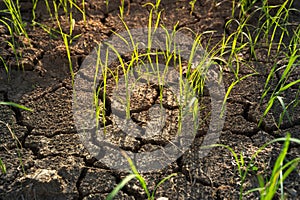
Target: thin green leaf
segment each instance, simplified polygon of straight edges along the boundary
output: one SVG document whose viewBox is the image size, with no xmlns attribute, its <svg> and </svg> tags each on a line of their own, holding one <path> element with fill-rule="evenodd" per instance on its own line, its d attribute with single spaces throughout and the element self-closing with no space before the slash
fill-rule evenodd
<svg viewBox="0 0 300 200">
<path fill-rule="evenodd" d="M 166 177 L 159 182 L 155 187 L 152 193 L 151 198 L 154 199 L 154 196 L 156 191 L 158 187 L 166 181 L 170 179 L 171 177 L 176 176 L 177 176 L 177 173 L 172 173 L 172 174 Z"/>
<path fill-rule="evenodd" d="M 30 112 L 34 111 L 31 109 L 16 103 L 10 102 L 0 102 L 0 105 L 6 105 L 15 107 L 28 111 L 32 111 Z"/>
<path fill-rule="evenodd" d="M 107 196 L 106 200 L 112 200 L 123 187 L 131 180 L 137 176 L 135 174 L 131 174 L 127 176 L 113 189 L 113 191 Z"/>
<path fill-rule="evenodd" d="M 4 163 L 2 161 L 0 157 L 0 167 L 3 174 L 6 174 L 6 167 Z"/>
</svg>

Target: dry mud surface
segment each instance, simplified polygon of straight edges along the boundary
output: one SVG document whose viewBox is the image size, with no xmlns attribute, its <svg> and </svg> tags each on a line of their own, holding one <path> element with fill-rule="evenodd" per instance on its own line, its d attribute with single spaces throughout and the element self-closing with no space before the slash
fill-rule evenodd
<svg viewBox="0 0 300 200">
<path fill-rule="evenodd" d="M 0 199 L 81 199 L 85 200 L 104 199 L 121 180 L 125 177 L 126 173 L 109 168 L 106 164 L 92 157 L 82 142 L 75 126 L 72 107 L 72 98 L 73 92 L 67 57 L 63 43 L 60 38 L 51 37 L 38 26 L 28 31 L 32 47 L 22 47 L 24 70 L 13 69 L 15 60 L 11 51 L 3 42 L 9 38 L 8 31 L 1 25 L 0 52 L 9 61 L 12 68 L 9 83 L 5 72 L 0 65 L 0 101 L 10 101 L 22 104 L 34 110 L 30 112 L 6 106 L 0 106 L 0 120 L 9 124 L 23 148 L 19 149 L 15 139 L 4 124 L 0 124 L 0 156 L 7 168 L 7 174 L 0 174 Z M 200 148 L 208 128 L 206 120 L 201 126 L 190 148 L 175 161 L 163 169 L 143 174 L 151 192 L 160 180 L 174 172 L 179 173 L 157 189 L 156 197 L 166 197 L 170 199 L 238 199 L 241 183 L 236 162 L 230 152 L 224 148 L 214 147 L 207 156 L 203 157 Z M 269 70 L 272 58 L 266 58 L 266 49 L 260 48 L 258 52 L 258 61 L 249 60 L 251 67 L 261 73 L 244 79 L 234 87 L 228 98 L 226 119 L 218 143 L 228 145 L 236 152 L 242 152 L 246 162 L 265 143 L 275 138 L 285 136 L 288 131 L 296 138 L 300 138 L 300 109 L 298 105 L 292 112 L 292 124 L 285 120 L 278 131 L 273 120 L 278 119 L 281 109 L 280 105 L 274 106 L 260 128 L 256 125 L 263 112 L 263 106 L 259 105 L 260 99 Z M 73 34 L 82 34 L 70 46 L 74 72 L 78 71 L 84 59 L 97 43 L 111 37 L 112 31 L 123 31 L 124 27 L 118 16 L 119 1 L 111 1 L 107 9 L 104 1 L 92 1 L 86 1 L 87 25 L 84 24 L 80 13 L 73 14 L 76 22 Z M 179 21 L 179 27 L 187 27 L 198 33 L 211 30 L 215 31 L 211 37 L 211 42 L 217 42 L 222 37 L 226 21 L 231 17 L 232 1 L 197 1 L 193 14 L 190 15 L 190 6 L 187 1 L 174 1 L 166 0 L 161 2 L 163 24 L 170 29 Z M 149 151 L 165 144 L 173 135 L 172 129 L 176 126 L 176 118 L 172 117 L 177 112 L 171 98 L 166 98 L 165 102 L 169 118 L 166 122 L 165 131 L 161 137 L 141 140 L 129 137 L 115 129 L 113 121 L 108 121 L 108 135 L 113 143 L 125 150 L 134 152 Z M 262 151 L 254 162 L 258 169 L 250 172 L 242 186 L 246 190 L 258 187 L 257 174 L 270 175 L 272 166 L 281 150 L 282 143 L 275 143 Z M 147 1 L 133 0 L 125 3 L 125 9 L 129 13 L 123 17 L 130 28 L 144 27 L 148 22 L 149 8 L 141 6 Z M 143 124 L 147 118 L 147 103 L 157 101 L 157 90 L 153 88 L 142 88 L 136 93 L 147 94 L 138 96 L 132 106 L 136 109 L 132 118 L 138 123 Z M 299 167 L 285 180 L 284 189 L 288 199 L 298 199 L 300 195 L 300 176 Z M 128 183 L 118 194 L 116 199 L 147 199 L 138 182 L 134 180 Z M 56 27 L 44 14 L 46 9 L 43 3 L 39 3 L 37 9 L 37 19 L 51 27 Z M 234 79 L 233 73 L 224 68 L 223 79 L 226 90 Z M 31 1 L 21 1 L 24 19 L 30 19 Z M 292 144 L 288 153 L 287 159 L 299 157 L 300 146 Z M 209 113 L 210 103 L 208 96 L 203 96 L 201 103 L 207 107 L 203 111 L 204 115 Z M 295 98 L 298 86 L 287 91 L 285 98 Z M 241 66 L 240 74 L 252 73 L 250 68 Z M 250 193 L 243 198 L 258 199 L 259 193 Z M 299 79 L 300 70 L 295 70 L 293 77 Z M 295 13 L 291 20 L 299 20 L 300 16 Z M 243 56 L 247 59 L 247 52 Z"/>
</svg>

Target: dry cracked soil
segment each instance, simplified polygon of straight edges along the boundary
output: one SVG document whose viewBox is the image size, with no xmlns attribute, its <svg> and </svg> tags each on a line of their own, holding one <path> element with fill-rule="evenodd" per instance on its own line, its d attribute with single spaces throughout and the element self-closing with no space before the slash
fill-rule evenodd
<svg viewBox="0 0 300 200">
<path fill-rule="evenodd" d="M 0 125 L 0 156 L 7 169 L 7 174 L 0 174 L 0 199 L 6 200 L 13 199 L 80 199 L 85 200 L 104 199 L 128 173 L 113 169 L 100 159 L 94 157 L 81 139 L 75 124 L 72 107 L 73 97 L 73 90 L 66 50 L 59 34 L 55 32 L 47 33 L 40 26 L 30 27 L 28 31 L 31 46 L 23 37 L 16 37 L 23 45 L 18 49 L 23 55 L 20 61 L 24 67 L 23 71 L 18 68 L 12 51 L 5 41 L 10 39 L 9 31 L 1 24 L 0 51 L 3 58 L 8 61 L 11 70 L 8 75 L 0 65 L 0 101 L 16 102 L 34 110 L 31 112 L 12 107 L 0 105 L 0 120 L 6 122 Z M 190 147 L 178 158 L 161 169 L 142 173 L 151 192 L 160 180 L 173 173 L 177 173 L 157 189 L 155 198 L 164 197 L 171 199 L 238 199 L 241 186 L 245 191 L 258 187 L 257 174 L 262 174 L 267 178 L 271 173 L 272 167 L 282 148 L 282 143 L 275 143 L 266 147 L 255 160 L 254 164 L 243 183 L 238 173 L 237 164 L 232 154 L 226 148 L 213 147 L 206 156 L 202 156 L 201 146 L 208 129 L 209 119 L 205 117 Z M 275 105 L 264 120 L 262 126 L 257 126 L 266 101 L 261 105 L 260 100 L 273 58 L 266 55 L 267 49 L 262 47 L 257 50 L 258 60 L 251 59 L 246 51 L 243 56 L 252 68 L 240 66 L 240 74 L 245 75 L 256 71 L 260 73 L 251 76 L 238 83 L 232 90 L 228 98 L 225 122 L 217 143 L 230 146 L 234 151 L 242 154 L 247 164 L 251 156 L 264 144 L 273 139 L 284 136 L 289 132 L 296 138 L 300 138 L 300 106 L 294 107 L 291 113 L 292 123 L 284 119 L 282 126 L 278 129 L 275 122 L 281 112 L 281 105 Z M 111 37 L 113 33 L 126 30 L 118 16 L 120 1 L 110 1 L 107 8 L 105 1 L 87 0 L 85 4 L 87 20 L 84 24 L 81 12 L 74 11 L 73 17 L 76 21 L 73 32 L 74 35 L 81 35 L 70 44 L 71 58 L 75 74 L 79 71 L 83 61 L 97 43 Z M 179 21 L 178 28 L 187 27 L 198 33 L 215 30 L 203 43 L 219 41 L 223 35 L 231 32 L 230 28 L 224 32 L 225 24 L 232 14 L 232 1 L 221 0 L 211 1 L 197 1 L 192 15 L 189 2 L 181 0 L 163 0 L 160 6 L 163 10 L 161 20 L 166 27 L 171 29 Z M 127 151 L 136 152 L 150 151 L 165 145 L 175 135 L 177 106 L 168 91 L 164 91 L 164 105 L 167 117 L 163 131 L 159 137 L 141 139 L 129 136 L 117 129 L 112 116 L 107 118 L 107 135 L 112 143 Z M 132 111 L 132 120 L 141 126 L 146 123 L 149 109 L 157 100 L 159 90 L 154 87 L 138 88 L 133 94 Z M 148 0 L 131 0 L 125 2 L 125 11 L 124 20 L 131 29 L 147 26 L 150 10 L 148 6 L 143 6 Z M 146 199 L 145 193 L 137 181 L 133 179 L 120 190 L 115 199 Z M 300 195 L 300 176 L 299 167 L 285 180 L 284 190 L 288 199 L 298 199 Z M 55 29 L 58 25 L 49 19 L 44 1 L 39 1 L 36 9 L 37 21 Z M 31 17 L 32 1 L 21 0 L 21 9 L 24 20 L 30 21 Z M 223 68 L 222 76 L 226 90 L 234 80 L 234 75 L 230 69 Z M 199 102 L 203 105 L 203 116 L 208 116 L 210 112 L 210 98 L 206 93 Z M 292 144 L 288 152 L 287 159 L 299 157 L 300 145 Z M 285 99 L 293 99 L 299 89 L 297 85 L 285 93 Z M 60 11 L 63 30 L 68 31 L 69 27 L 63 11 Z M 259 192 L 246 194 L 243 198 L 259 199 Z M 290 19 L 299 24 L 300 15 L 294 12 Z M 290 78 L 299 79 L 300 73 L 299 67 Z M 279 81 L 281 71 L 279 71 L 273 82 Z M 105 151 L 100 149 L 100 158 L 105 157 Z M 114 91 L 113 87 L 108 84 L 108 91 Z M 149 159 L 149 163 L 153 164 L 157 161 Z M 107 101 L 115 101 L 109 97 Z M 5 123 L 11 128 L 10 132 Z M 0 0 L 0 7 L 4 5 Z M 296 1 L 295 6 L 299 6 Z"/>
</svg>

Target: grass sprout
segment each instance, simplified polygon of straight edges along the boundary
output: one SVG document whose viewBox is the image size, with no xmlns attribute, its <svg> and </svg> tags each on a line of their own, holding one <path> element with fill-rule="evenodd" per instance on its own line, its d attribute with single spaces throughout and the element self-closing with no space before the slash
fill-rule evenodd
<svg viewBox="0 0 300 200">
<path fill-rule="evenodd" d="M 259 188 L 255 188 L 246 192 L 245 194 L 247 194 L 251 192 L 258 191 L 260 192 L 260 199 L 265 200 L 272 200 L 280 187 L 280 195 L 281 199 L 285 199 L 284 194 L 283 187 L 284 181 L 290 174 L 296 168 L 300 161 L 300 157 L 294 159 L 290 161 L 286 161 L 286 156 L 289 148 L 290 142 L 294 142 L 300 144 L 300 140 L 295 138 L 291 138 L 290 134 L 287 134 L 285 138 L 279 138 L 271 141 L 262 147 L 265 147 L 270 144 L 272 143 L 279 142 L 284 142 L 284 143 L 283 147 L 276 161 L 274 167 L 273 165 L 272 173 L 269 179 L 265 181 L 261 174 L 258 175 L 258 181 L 260 186 Z"/>
<path fill-rule="evenodd" d="M 24 106 L 22 106 L 22 105 L 11 102 L 0 102 L 0 105 L 4 105 L 11 106 L 21 109 L 28 111 L 31 111 L 32 113 L 33 110 Z"/>
<path fill-rule="evenodd" d="M 38 1 L 39 0 L 32 0 L 33 5 L 32 10 L 32 26 L 35 26 L 36 24 L 36 9 Z"/>
<path fill-rule="evenodd" d="M 5 162 L 4 164 L 3 162 L 0 157 L 0 167 L 3 174 L 6 174 L 7 173 L 6 168 Z"/>
<path fill-rule="evenodd" d="M 11 17 L 11 19 L 9 19 L 11 22 L 13 26 L 14 30 L 14 32 L 21 36 L 22 35 L 24 35 L 27 39 L 29 38 L 27 33 L 26 30 L 26 23 L 23 22 L 20 10 L 20 7 L 19 0 L 16 0 L 15 2 L 11 0 L 3 0 L 7 8 L 7 9 L 5 12 L 9 13 Z"/>
<path fill-rule="evenodd" d="M 158 188 L 165 182 L 171 178 L 177 175 L 177 173 L 173 173 L 164 178 L 159 182 L 156 185 L 151 194 L 148 188 L 145 180 L 141 174 L 139 173 L 130 157 L 124 152 L 122 152 L 123 155 L 127 160 L 131 169 L 131 174 L 125 177 L 114 189 L 107 197 L 106 200 L 112 200 L 123 187 L 130 181 L 135 178 L 138 180 L 141 186 L 145 192 L 148 200 L 154 200 L 155 198 L 155 194 Z"/>
<path fill-rule="evenodd" d="M 2 56 L 0 56 L 0 59 L 4 67 L 7 74 L 9 73 L 9 69 L 7 65 L 5 60 L 4 60 Z"/>
<path fill-rule="evenodd" d="M 14 28 L 9 25 L 8 22 L 8 21 L 12 21 L 11 20 L 5 17 L 2 17 L 2 19 L 0 19 L 0 22 L 4 24 L 7 28 L 11 37 L 11 41 L 7 40 L 8 41 L 5 41 L 12 50 L 16 60 L 18 67 L 20 66 L 20 62 L 19 62 L 22 57 L 22 53 L 16 50 L 19 48 L 20 44 L 17 43 L 15 39 L 15 32 Z M 7 73 L 9 72 L 9 68 L 3 58 L 1 56 L 1 61 L 2 61 L 5 67 Z M 22 67 L 21 65 L 22 69 L 24 69 L 23 66 Z"/>
<path fill-rule="evenodd" d="M 262 146 L 252 155 L 250 161 L 246 166 L 245 160 L 242 153 L 238 154 L 230 147 L 226 145 L 222 144 L 215 144 L 201 148 L 223 147 L 230 151 L 237 165 L 239 177 L 241 178 L 241 183 L 239 199 L 243 199 L 243 196 L 255 191 L 260 191 L 260 198 L 264 200 L 271 200 L 277 191 L 279 187 L 283 188 L 282 187 L 284 181 L 288 176 L 296 167 L 299 162 L 300 162 L 300 158 L 296 158 L 291 161 L 289 161 L 285 164 L 283 164 L 284 160 L 285 160 L 288 149 L 290 142 L 294 142 L 300 145 L 300 140 L 295 138 L 290 138 L 290 134 L 286 134 L 288 135 L 284 138 L 278 138 L 270 141 Z M 272 170 L 272 174 L 268 182 L 266 184 L 261 175 L 258 175 L 258 180 L 261 188 L 255 188 L 248 191 L 244 192 L 243 183 L 245 182 L 247 175 L 253 169 L 254 160 L 258 157 L 259 153 L 263 151 L 266 147 L 277 142 L 284 142 L 284 144 L 281 152 L 277 158 L 276 162 Z M 281 189 L 281 196 L 285 195 Z"/>
<path fill-rule="evenodd" d="M 195 7 L 195 2 L 196 4 L 197 0 L 191 0 L 189 3 L 191 7 L 190 15 L 192 15 L 193 12 Z"/>
<path fill-rule="evenodd" d="M 273 106 L 276 100 L 278 100 L 282 106 L 283 108 L 283 114 L 284 114 L 288 113 L 282 97 L 282 93 L 284 92 L 295 85 L 300 83 L 300 79 L 297 79 L 289 82 L 288 80 L 292 73 L 296 68 L 299 63 L 299 49 L 297 48 L 298 44 L 294 44 L 294 48 L 292 48 L 292 50 L 291 55 L 287 56 L 289 60 L 288 61 L 287 65 L 284 66 L 284 70 L 275 88 L 271 94 L 270 98 L 268 102 L 265 110 L 259 122 L 259 125 L 261 125 L 265 116 L 266 116 Z M 265 86 L 265 90 L 263 94 L 261 99 L 264 99 L 270 90 L 271 86 L 267 86 L 274 75 L 274 73 L 279 69 L 276 69 L 276 65 L 274 65 L 274 66 L 270 72 L 266 81 Z M 279 127 L 282 121 L 282 116 L 279 121 L 280 122 L 278 125 Z M 282 68 L 278 68 L 281 69 L 282 71 Z"/>
<path fill-rule="evenodd" d="M 123 19 L 124 19 L 124 11 L 125 7 L 124 9 L 125 5 L 125 0 L 121 0 L 121 5 L 119 6 L 120 14 L 120 18 Z"/>
<path fill-rule="evenodd" d="M 6 123 L 0 120 L 0 124 L 4 124 L 10 133 L 13 139 L 15 140 L 16 144 L 18 151 L 17 149 L 18 156 L 23 173 L 25 174 L 25 171 L 22 159 L 21 158 L 21 154 L 20 149 L 22 148 L 22 144 L 21 143 L 12 130 L 9 124 Z M 0 105 L 12 106 L 17 108 L 32 112 L 33 110 L 22 105 L 16 103 L 10 102 L 4 102 L 0 101 Z M 6 174 L 7 172 L 6 166 L 0 158 L 0 168 L 3 174 Z"/>
<path fill-rule="evenodd" d="M 70 30 L 69 34 L 64 33 L 64 32 L 61 25 L 58 14 L 58 5 L 57 5 L 54 0 L 53 2 L 55 17 L 55 18 L 57 22 L 58 28 L 59 26 L 59 31 L 65 45 L 65 47 L 69 64 L 69 70 L 71 75 L 72 81 L 72 86 L 74 86 L 74 82 L 75 74 L 74 74 L 72 62 L 70 49 L 69 47 L 72 42 L 73 39 L 78 37 L 81 35 L 77 35 L 72 38 L 72 32 L 74 25 L 72 24 L 70 24 Z M 70 18 L 73 24 L 74 21 L 72 19 L 72 14 L 70 14 Z"/>
</svg>

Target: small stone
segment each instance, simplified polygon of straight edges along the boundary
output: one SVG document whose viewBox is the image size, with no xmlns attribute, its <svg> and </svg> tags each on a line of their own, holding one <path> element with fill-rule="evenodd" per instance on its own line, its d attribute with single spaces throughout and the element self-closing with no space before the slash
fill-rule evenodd
<svg viewBox="0 0 300 200">
<path fill-rule="evenodd" d="M 168 200 L 168 198 L 164 197 L 161 197 L 157 198 L 157 200 Z"/>
</svg>

